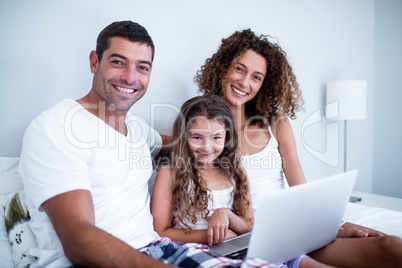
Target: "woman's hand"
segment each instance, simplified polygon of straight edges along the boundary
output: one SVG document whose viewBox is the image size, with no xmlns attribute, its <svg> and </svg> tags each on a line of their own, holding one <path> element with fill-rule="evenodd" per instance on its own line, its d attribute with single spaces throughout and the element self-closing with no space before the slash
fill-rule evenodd
<svg viewBox="0 0 402 268">
<path fill-rule="evenodd" d="M 385 235 L 385 234 L 376 230 L 348 222 L 345 222 L 340 228 L 337 237 L 340 238 L 352 238 L 377 237 L 381 237 Z"/>
<path fill-rule="evenodd" d="M 208 244 L 210 245 L 219 243 L 223 241 L 226 237 L 228 233 L 229 223 L 229 216 L 230 210 L 226 208 L 220 208 L 215 210 L 210 219 L 208 226 L 207 234 L 208 238 Z"/>
</svg>

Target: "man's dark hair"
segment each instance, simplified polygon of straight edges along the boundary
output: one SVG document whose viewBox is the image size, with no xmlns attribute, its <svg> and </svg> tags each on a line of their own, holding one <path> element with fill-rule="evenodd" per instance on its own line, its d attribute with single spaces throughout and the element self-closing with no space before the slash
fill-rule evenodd
<svg viewBox="0 0 402 268">
<path fill-rule="evenodd" d="M 109 25 L 101 31 L 97 39 L 96 52 L 98 56 L 99 62 L 101 59 L 104 51 L 108 49 L 110 45 L 110 38 L 115 37 L 121 37 L 126 38 L 133 42 L 138 42 L 146 44 L 152 48 L 152 62 L 154 58 L 155 48 L 152 39 L 145 28 L 137 23 L 130 21 L 120 21 L 118 22 L 114 22 Z"/>
</svg>

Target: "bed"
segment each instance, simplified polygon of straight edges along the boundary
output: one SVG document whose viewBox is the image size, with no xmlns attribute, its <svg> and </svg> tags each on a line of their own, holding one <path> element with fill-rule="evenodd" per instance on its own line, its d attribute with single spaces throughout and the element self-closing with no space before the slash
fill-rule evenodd
<svg viewBox="0 0 402 268">
<path fill-rule="evenodd" d="M 35 259 L 27 253 L 35 242 L 35 238 L 28 224 L 29 218 L 25 204 L 22 180 L 18 172 L 18 165 L 19 159 L 11 157 L 0 157 L 0 201 L 1 205 L 0 210 L 0 268 L 19 267 L 27 267 Z M 343 220 L 376 229 L 385 233 L 402 237 L 402 212 L 373 206 L 368 206 L 349 202 Z M 11 213 L 14 217 L 10 217 Z"/>
</svg>

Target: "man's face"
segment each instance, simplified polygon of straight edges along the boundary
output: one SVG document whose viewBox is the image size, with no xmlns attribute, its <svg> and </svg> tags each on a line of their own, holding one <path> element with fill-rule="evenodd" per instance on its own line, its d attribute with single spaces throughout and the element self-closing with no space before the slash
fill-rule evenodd
<svg viewBox="0 0 402 268">
<path fill-rule="evenodd" d="M 132 42 L 127 39 L 120 37 L 112 37 L 109 41 L 111 46 L 103 52 L 101 61 L 98 63 L 98 57 L 93 50 L 90 56 L 91 68 L 91 72 L 94 73 L 94 87 L 100 101 L 104 101 L 109 105 L 120 111 L 128 111 L 133 104 L 143 97 L 147 89 L 150 77 L 152 66 L 152 48 L 145 44 L 137 42 Z"/>
</svg>

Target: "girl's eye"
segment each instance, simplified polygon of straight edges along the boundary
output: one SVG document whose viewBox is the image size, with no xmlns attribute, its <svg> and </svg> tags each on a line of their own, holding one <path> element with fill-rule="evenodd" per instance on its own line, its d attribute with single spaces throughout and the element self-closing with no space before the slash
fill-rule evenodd
<svg viewBox="0 0 402 268">
<path fill-rule="evenodd" d="M 193 136 L 192 139 L 199 140 L 202 138 L 198 136 Z"/>
</svg>

